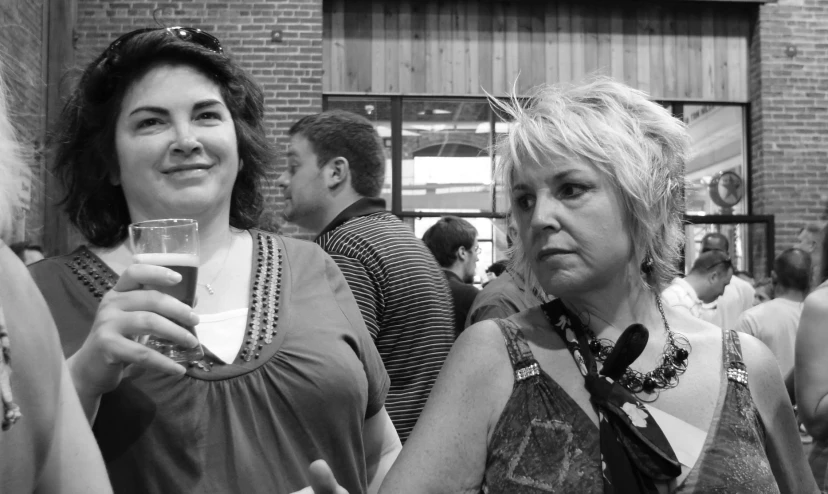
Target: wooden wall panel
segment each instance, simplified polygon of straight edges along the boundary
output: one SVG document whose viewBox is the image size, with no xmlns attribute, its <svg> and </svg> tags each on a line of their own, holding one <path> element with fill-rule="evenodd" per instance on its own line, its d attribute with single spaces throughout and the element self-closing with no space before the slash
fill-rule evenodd
<svg viewBox="0 0 828 494">
<path fill-rule="evenodd" d="M 610 75 L 659 99 L 694 101 L 747 102 L 748 41 L 750 16 L 756 5 L 664 3 L 594 4 L 583 2 L 543 2 L 452 0 L 324 0 L 323 86 L 326 93 L 379 93 L 445 95 L 504 95 L 516 87 L 521 94 L 544 82 L 573 82 L 597 73 Z"/>
</svg>

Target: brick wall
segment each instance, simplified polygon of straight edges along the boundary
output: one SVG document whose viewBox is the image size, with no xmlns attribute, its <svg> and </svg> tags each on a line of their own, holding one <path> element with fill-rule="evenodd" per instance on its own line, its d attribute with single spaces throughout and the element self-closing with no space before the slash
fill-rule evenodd
<svg viewBox="0 0 828 494">
<path fill-rule="evenodd" d="M 87 63 L 119 35 L 136 28 L 154 26 L 153 13 L 158 8 L 156 16 L 164 25 L 184 25 L 202 28 L 217 36 L 228 53 L 257 79 L 265 90 L 267 109 L 267 128 L 281 153 L 287 148 L 286 132 L 292 123 L 305 115 L 321 111 L 322 41 L 322 0 L 252 0 L 152 2 L 81 0 L 78 4 L 77 33 L 77 59 L 80 64 Z M 267 205 L 262 226 L 273 228 L 281 221 L 278 214 L 284 205 L 281 195 L 274 185 L 276 177 L 285 169 L 284 159 L 280 157 L 271 169 L 266 193 Z M 308 236 L 293 225 L 285 225 L 281 232 L 296 236 Z M 279 43 L 271 42 L 271 30 L 281 30 L 283 41 Z"/>
<path fill-rule="evenodd" d="M 8 90 L 9 111 L 12 122 L 17 128 L 25 144 L 31 145 L 35 152 L 32 160 L 29 181 L 26 185 L 28 198 L 26 209 L 15 224 L 12 241 L 28 238 L 37 243 L 42 243 L 43 209 L 43 166 L 39 151 L 44 141 L 44 125 L 45 105 L 43 53 L 43 12 L 45 0 L 0 2 L 0 63 L 4 80 Z"/>
<path fill-rule="evenodd" d="M 828 2 L 821 0 L 780 0 L 776 3 L 762 5 L 755 23 L 751 48 L 751 100 L 752 206 L 754 214 L 774 214 L 776 221 L 776 253 L 795 244 L 797 232 L 808 222 L 828 218 L 828 91 Z"/>
</svg>

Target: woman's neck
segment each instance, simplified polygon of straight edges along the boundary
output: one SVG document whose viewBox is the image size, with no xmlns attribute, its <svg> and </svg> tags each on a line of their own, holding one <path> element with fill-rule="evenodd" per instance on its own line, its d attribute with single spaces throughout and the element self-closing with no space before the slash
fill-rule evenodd
<svg viewBox="0 0 828 494">
<path fill-rule="evenodd" d="M 620 336 L 621 332 L 631 324 L 640 323 L 651 329 L 661 328 L 662 324 L 655 297 L 652 291 L 636 280 L 628 280 L 628 282 L 606 286 L 600 290 L 590 292 L 582 295 L 561 297 L 564 303 L 594 332 L 597 337 L 615 340 Z"/>
</svg>

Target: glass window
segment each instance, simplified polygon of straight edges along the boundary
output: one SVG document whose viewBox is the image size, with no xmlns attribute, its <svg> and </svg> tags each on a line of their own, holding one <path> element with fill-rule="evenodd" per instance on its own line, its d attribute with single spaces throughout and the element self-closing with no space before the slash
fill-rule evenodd
<svg viewBox="0 0 828 494">
<path fill-rule="evenodd" d="M 489 152 L 491 138 L 489 105 L 485 100 L 415 99 L 404 99 L 402 103 L 402 211 L 461 213 L 492 212 L 492 162 Z"/>
<path fill-rule="evenodd" d="M 692 105 L 683 105 L 683 119 L 687 126 L 691 139 L 691 154 L 686 167 L 687 191 L 687 213 L 693 215 L 716 214 L 747 214 L 747 164 L 745 148 L 744 108 L 740 106 Z"/>
<path fill-rule="evenodd" d="M 368 118 L 373 124 L 384 144 L 386 163 L 386 172 L 381 196 L 386 202 L 387 208 L 391 209 L 392 196 L 391 192 L 392 184 L 392 164 L 391 105 L 390 98 L 356 97 L 336 97 L 332 96 L 327 98 L 326 109 L 337 109 L 349 111 Z"/>
</svg>

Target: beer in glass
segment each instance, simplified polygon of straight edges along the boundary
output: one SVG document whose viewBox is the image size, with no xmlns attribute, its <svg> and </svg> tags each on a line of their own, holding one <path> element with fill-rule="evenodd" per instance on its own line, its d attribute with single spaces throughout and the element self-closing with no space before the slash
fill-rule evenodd
<svg viewBox="0 0 828 494">
<path fill-rule="evenodd" d="M 177 284 L 172 286 L 154 286 L 146 285 L 145 289 L 153 289 L 171 296 L 192 307 L 195 301 L 199 261 L 197 221 L 189 219 L 166 219 L 146 221 L 131 224 L 129 230 L 134 262 L 161 266 L 178 272 L 183 279 Z M 201 345 L 191 348 L 182 347 L 164 339 L 149 335 L 144 344 L 177 362 L 184 363 L 200 360 L 204 355 Z M 185 327 L 192 333 L 197 336 L 193 327 Z"/>
</svg>

